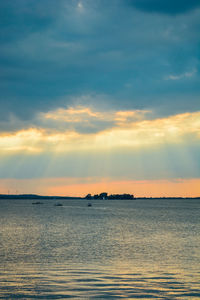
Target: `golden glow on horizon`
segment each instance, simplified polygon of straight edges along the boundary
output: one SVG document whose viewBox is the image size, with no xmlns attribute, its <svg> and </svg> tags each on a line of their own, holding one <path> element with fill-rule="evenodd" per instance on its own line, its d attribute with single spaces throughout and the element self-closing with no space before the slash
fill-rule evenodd
<svg viewBox="0 0 200 300">
<path fill-rule="evenodd" d="M 15 194 L 17 190 L 17 194 L 30 193 L 34 193 L 44 195 L 78 196 L 84 196 L 89 193 L 94 194 L 104 192 L 108 192 L 109 194 L 120 193 L 128 193 L 133 194 L 137 197 L 143 197 L 141 196 L 152 197 L 196 197 L 200 196 L 200 179 L 187 179 L 165 180 L 114 180 L 107 178 L 40 178 L 38 179 L 0 179 L 0 193 L 6 193 Z"/>
<path fill-rule="evenodd" d="M 70 128 L 55 128 L 44 126 L 44 127 L 24 129 L 13 133 L 4 133 L 0 135 L 0 147 L 1 151 L 8 151 L 12 152 L 23 151 L 31 152 L 35 153 L 49 151 L 55 152 L 66 151 L 70 151 L 93 150 L 98 151 L 121 147 L 142 147 L 163 144 L 177 144 L 189 140 L 200 140 L 200 112 L 186 113 L 158 119 L 150 120 L 144 118 L 147 111 L 117 111 L 119 112 L 107 113 L 104 118 L 108 122 L 108 118 L 113 122 L 112 125 L 108 125 L 106 129 L 93 133 L 81 133 L 70 125 Z M 103 113 L 98 112 L 94 112 L 89 108 L 78 107 L 77 109 L 71 107 L 67 110 L 59 109 L 55 113 L 50 112 L 45 115 L 45 119 L 52 120 L 70 122 L 70 124 L 77 123 L 88 122 L 88 124 L 94 120 L 103 120 Z"/>
</svg>

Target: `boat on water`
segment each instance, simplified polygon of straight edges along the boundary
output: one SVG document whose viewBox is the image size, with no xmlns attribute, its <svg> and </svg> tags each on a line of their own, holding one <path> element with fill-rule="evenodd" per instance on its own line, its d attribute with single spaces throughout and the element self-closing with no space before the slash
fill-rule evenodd
<svg viewBox="0 0 200 300">
<path fill-rule="evenodd" d="M 55 203 L 54 206 L 63 206 L 63 204 L 61 203 Z"/>
<path fill-rule="evenodd" d="M 92 205 L 92 203 L 88 203 L 88 205 L 86 206 L 91 207 Z"/>
<path fill-rule="evenodd" d="M 37 201 L 36 202 L 32 202 L 33 205 L 43 204 L 43 202 Z"/>
</svg>

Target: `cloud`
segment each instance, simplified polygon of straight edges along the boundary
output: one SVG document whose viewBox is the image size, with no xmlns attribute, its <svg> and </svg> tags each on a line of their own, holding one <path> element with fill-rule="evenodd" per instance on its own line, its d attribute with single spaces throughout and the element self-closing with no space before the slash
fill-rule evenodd
<svg viewBox="0 0 200 300">
<path fill-rule="evenodd" d="M 72 107 L 68 109 L 60 109 L 40 115 L 35 121 L 35 125 L 31 127 L 10 133 L 6 132 L 2 133 L 0 137 L 0 144 L 1 152 L 36 152 L 53 152 L 57 153 L 65 151 L 74 151 L 78 148 L 78 151 L 102 151 L 110 149 L 130 148 L 142 148 L 167 144 L 177 144 L 200 139 L 199 131 L 200 127 L 200 112 L 179 114 L 165 118 L 156 119 L 152 119 L 149 111 L 110 111 L 106 113 L 95 111 L 87 107 Z"/>
<path fill-rule="evenodd" d="M 115 111 L 111 110 L 107 111 L 100 111 L 92 110 L 90 107 L 78 106 L 75 107 L 63 108 L 52 111 L 45 113 L 40 114 L 38 117 L 38 121 L 40 125 L 46 128 L 51 128 L 57 130 L 64 130 L 69 129 L 77 131 L 79 133 L 85 134 L 96 133 L 101 132 L 113 127 L 120 126 L 125 124 L 127 125 L 135 121 L 142 120 L 151 112 L 143 110 L 125 111 Z"/>
<path fill-rule="evenodd" d="M 77 98 L 82 100 L 85 106 L 92 104 L 99 108 L 113 110 L 121 109 L 130 110 L 157 110 L 161 114 L 166 113 L 170 114 L 198 110 L 199 82 L 198 66 L 199 62 L 199 11 L 195 10 L 188 14 L 182 15 L 172 18 L 167 15 L 154 14 L 147 14 L 129 7 L 124 1 L 90 1 L 45 1 L 40 2 L 19 0 L 17 3 L 10 1 L 1 2 L 2 14 L 1 23 L 0 72 L 1 76 L 0 87 L 1 91 L 0 100 L 0 118 L 9 121 L 11 117 L 19 120 L 19 122 L 32 121 L 38 113 L 53 110 L 59 107 L 73 106 Z M 191 77 L 184 85 L 180 85 L 178 80 L 163 80 L 167 74 L 176 76 L 192 69 L 197 69 L 196 76 Z M 167 109 L 159 109 L 167 103 Z M 84 95 L 93 95 L 85 98 Z M 187 103 L 190 98 L 190 107 Z"/>
<path fill-rule="evenodd" d="M 175 15 L 187 12 L 200 7 L 200 3 L 199 0 L 194 0 L 190 1 L 184 0 L 177 0 L 173 1 L 165 0 L 159 1 L 161 0 L 129 0 L 129 1 L 132 5 L 138 9 L 143 11 L 152 13 L 153 12 L 167 14 L 171 15 Z"/>
<path fill-rule="evenodd" d="M 154 1 L 134 0 L 130 1 L 112 0 L 45 0 L 41 1 L 25 0 L 0 2 L 0 177 L 5 178 L 33 178 L 58 177 L 105 178 L 125 180 L 179 178 L 191 178 L 200 177 L 199 120 L 200 103 L 199 42 L 200 21 L 199 1 Z M 72 186 L 73 182 L 67 181 Z"/>
<path fill-rule="evenodd" d="M 163 118 L 157 118 L 147 111 L 120 110 L 103 112 L 90 107 L 76 106 L 74 107 L 57 109 L 46 113 L 39 114 L 30 127 L 27 122 L 27 128 L 10 132 L 5 131 L 0 134 L 0 178 L 28 178 L 65 177 L 75 178 L 79 177 L 104 178 L 110 178 L 114 180 L 142 180 L 174 178 L 200 178 L 200 151 L 199 147 L 200 135 L 200 112 L 179 114 Z"/>
<path fill-rule="evenodd" d="M 177 75 L 170 75 L 164 78 L 167 80 L 180 80 L 186 78 L 190 78 L 194 76 L 197 72 L 197 70 L 195 69 L 189 72 L 187 72 Z"/>
<path fill-rule="evenodd" d="M 141 180 L 173 178 L 191 178 L 200 177 L 199 137 L 200 101 L 199 44 L 200 18 L 199 1 L 154 1 L 134 0 L 130 1 L 112 0 L 46 0 L 40 1 L 26 0 L 0 2 L 0 177 L 5 178 L 33 178 L 58 177 L 105 178 L 125 180 Z"/>
</svg>

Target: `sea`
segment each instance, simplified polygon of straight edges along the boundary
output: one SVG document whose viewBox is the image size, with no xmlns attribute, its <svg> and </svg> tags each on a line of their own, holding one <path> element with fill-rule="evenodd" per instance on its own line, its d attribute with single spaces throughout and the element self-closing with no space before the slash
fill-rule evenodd
<svg viewBox="0 0 200 300">
<path fill-rule="evenodd" d="M 88 207 L 88 200 L 61 200 L 62 206 L 55 206 L 56 200 L 42 200 L 43 204 L 33 205 L 33 200 L 21 200 L 0 200 L 0 299 L 122 299 L 200 299 L 200 199 L 165 199 L 155 200 L 151 199 L 127 200 L 92 200 L 92 206 Z"/>
</svg>

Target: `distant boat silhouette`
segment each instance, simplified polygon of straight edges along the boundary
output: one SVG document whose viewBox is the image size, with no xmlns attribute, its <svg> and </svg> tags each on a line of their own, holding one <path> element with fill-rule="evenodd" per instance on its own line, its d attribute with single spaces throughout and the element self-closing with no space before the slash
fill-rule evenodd
<svg viewBox="0 0 200 300">
<path fill-rule="evenodd" d="M 55 203 L 54 206 L 63 206 L 63 204 L 59 203 Z"/>
<path fill-rule="evenodd" d="M 88 203 L 88 207 L 91 207 L 93 205 L 90 203 Z"/>
<path fill-rule="evenodd" d="M 33 205 L 42 204 L 44 204 L 42 202 L 38 201 L 34 202 L 32 202 Z"/>
</svg>

